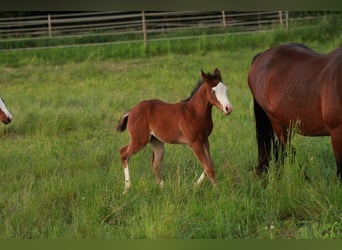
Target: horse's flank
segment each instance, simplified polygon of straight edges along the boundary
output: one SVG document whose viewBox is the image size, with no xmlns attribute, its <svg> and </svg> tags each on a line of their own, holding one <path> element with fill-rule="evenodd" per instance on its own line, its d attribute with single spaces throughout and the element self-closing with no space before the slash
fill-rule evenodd
<svg viewBox="0 0 342 250">
<path fill-rule="evenodd" d="M 248 83 L 254 98 L 254 108 L 256 119 L 257 140 L 259 151 L 259 169 L 264 169 L 262 165 L 269 166 L 271 135 L 275 131 L 283 149 L 288 140 L 289 130 L 292 124 L 298 124 L 298 132 L 306 136 L 331 136 L 333 148 L 337 164 L 337 174 L 342 178 L 342 73 L 342 49 L 339 48 L 327 54 L 316 53 L 306 46 L 301 44 L 283 44 L 267 50 L 255 56 L 248 76 Z"/>
</svg>

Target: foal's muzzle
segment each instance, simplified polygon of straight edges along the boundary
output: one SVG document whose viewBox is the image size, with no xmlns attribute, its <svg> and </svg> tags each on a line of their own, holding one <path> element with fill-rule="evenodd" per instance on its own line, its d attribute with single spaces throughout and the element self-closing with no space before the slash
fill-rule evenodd
<svg viewBox="0 0 342 250">
<path fill-rule="evenodd" d="M 233 109 L 234 108 L 230 105 L 225 105 L 227 106 L 223 107 L 223 111 L 224 115 L 228 115 L 232 113 Z"/>
<path fill-rule="evenodd" d="M 5 125 L 9 124 L 10 122 L 11 124 L 12 118 L 8 117 L 2 121 Z"/>
<path fill-rule="evenodd" d="M 8 115 L 4 114 L 0 109 L 1 115 L 1 122 L 2 122 L 6 125 L 10 123 L 11 123 L 12 119 L 13 121 L 13 116 L 9 113 Z"/>
</svg>

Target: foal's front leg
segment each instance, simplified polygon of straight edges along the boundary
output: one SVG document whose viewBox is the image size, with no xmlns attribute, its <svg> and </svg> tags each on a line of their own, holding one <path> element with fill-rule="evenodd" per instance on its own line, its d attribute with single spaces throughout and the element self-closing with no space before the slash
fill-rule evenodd
<svg viewBox="0 0 342 250">
<path fill-rule="evenodd" d="M 201 163 L 204 170 L 204 171 L 201 175 L 196 183 L 196 185 L 200 185 L 204 179 L 204 178 L 206 174 L 214 186 L 216 186 L 215 172 L 214 171 L 213 166 L 210 155 L 209 146 L 209 141 L 204 141 L 206 142 L 196 142 L 190 145 L 191 148 L 194 153 L 198 159 Z"/>
</svg>

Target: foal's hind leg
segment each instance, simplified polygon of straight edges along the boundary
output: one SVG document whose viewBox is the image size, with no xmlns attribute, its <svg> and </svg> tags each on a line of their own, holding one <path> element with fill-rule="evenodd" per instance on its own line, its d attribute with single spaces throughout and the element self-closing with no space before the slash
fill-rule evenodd
<svg viewBox="0 0 342 250">
<path fill-rule="evenodd" d="M 161 171 L 161 165 L 164 155 L 164 143 L 163 143 L 154 137 L 153 136 L 150 142 L 152 146 L 153 151 L 152 156 L 152 169 L 156 176 L 157 181 L 160 186 L 163 187 L 164 183 L 163 182 Z"/>
<path fill-rule="evenodd" d="M 128 165 L 130 154 L 128 152 L 129 145 L 126 145 L 120 149 L 121 160 L 123 167 L 125 179 L 125 189 L 124 193 L 127 192 L 131 185 L 129 170 Z"/>
<path fill-rule="evenodd" d="M 121 160 L 123 167 L 125 178 L 125 188 L 124 193 L 126 193 L 130 187 L 131 185 L 128 163 L 129 163 L 129 158 L 140 150 L 148 143 L 149 137 L 148 135 L 144 137 L 139 137 L 138 141 L 131 135 L 131 139 L 129 144 L 125 146 L 120 149 Z"/>
</svg>

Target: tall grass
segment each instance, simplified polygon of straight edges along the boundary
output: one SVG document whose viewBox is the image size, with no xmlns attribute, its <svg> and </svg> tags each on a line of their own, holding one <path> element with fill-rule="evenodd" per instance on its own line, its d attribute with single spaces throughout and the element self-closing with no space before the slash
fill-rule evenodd
<svg viewBox="0 0 342 250">
<path fill-rule="evenodd" d="M 195 41 L 176 41 L 151 44 L 147 52 L 137 45 L 79 48 L 2 54 L 0 81 L 1 93 L 14 117 L 13 124 L 0 127 L 0 179 L 0 237 L 25 239 L 86 238 L 224 238 L 262 239 L 287 238 L 341 238 L 342 228 L 341 220 L 342 194 L 341 185 L 335 176 L 335 165 L 329 138 L 306 138 L 295 135 L 293 144 L 297 151 L 295 157 L 288 157 L 283 167 L 278 167 L 272 162 L 270 173 L 259 179 L 252 170 L 257 161 L 252 100 L 246 81 L 248 70 L 253 56 L 270 45 L 279 42 L 306 40 L 304 36 L 277 31 L 272 33 L 233 37 L 205 38 Z M 126 133 L 118 134 L 115 130 L 115 125 L 121 114 L 143 99 L 159 98 L 172 103 L 188 97 L 199 77 L 199 70 L 212 71 L 217 67 L 221 70 L 224 82 L 229 86 L 229 96 L 234 108 L 233 114 L 225 118 L 217 109 L 213 110 L 214 130 L 210 138 L 212 156 L 219 185 L 215 190 L 207 180 L 200 188 L 194 188 L 193 183 L 202 172 L 201 167 L 189 149 L 183 145 L 167 145 L 163 168 L 165 188 L 161 190 L 156 183 L 150 167 L 151 149 L 147 147 L 131 158 L 130 167 L 133 187 L 128 194 L 122 195 L 124 179 L 118 151 L 129 139 Z M 307 41 L 307 45 L 321 52 L 327 52 L 333 49 L 339 41 L 337 35 L 324 43 L 315 40 Z"/>
</svg>

